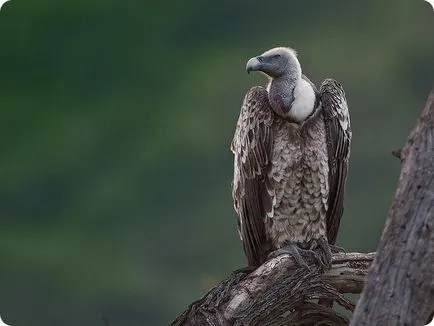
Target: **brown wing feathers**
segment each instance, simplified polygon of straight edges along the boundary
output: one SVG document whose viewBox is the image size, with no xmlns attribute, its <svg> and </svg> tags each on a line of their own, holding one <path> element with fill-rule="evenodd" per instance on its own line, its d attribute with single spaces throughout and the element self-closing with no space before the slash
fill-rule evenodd
<svg viewBox="0 0 434 326">
<path fill-rule="evenodd" d="M 253 87 L 246 95 L 243 104 L 231 148 L 235 155 L 233 194 L 235 209 L 239 215 L 238 230 L 243 241 L 244 250 L 248 259 L 249 265 L 256 266 L 263 260 L 266 249 L 266 239 L 264 223 L 267 211 L 271 210 L 271 199 L 266 189 L 266 171 L 271 153 L 272 143 L 272 131 L 273 113 L 269 105 L 267 91 L 262 87 Z"/>
<path fill-rule="evenodd" d="M 326 217 L 327 229 L 327 235 L 329 243 L 334 244 L 336 240 L 341 218 L 343 213 L 343 202 L 345 186 L 347 176 L 349 153 L 350 155 L 351 130 L 349 114 L 344 92 L 340 84 L 330 78 L 323 82 L 320 89 L 320 93 L 326 128 L 329 159 L 329 205 Z"/>
</svg>

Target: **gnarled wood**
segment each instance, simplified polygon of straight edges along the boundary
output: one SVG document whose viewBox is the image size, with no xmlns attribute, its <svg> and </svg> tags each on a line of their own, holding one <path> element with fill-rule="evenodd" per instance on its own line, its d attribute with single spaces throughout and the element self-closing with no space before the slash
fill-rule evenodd
<svg viewBox="0 0 434 326">
<path fill-rule="evenodd" d="M 348 253 L 344 254 L 333 254 L 333 261 L 331 269 L 322 275 L 318 270 L 313 259 L 309 261 L 310 271 L 296 265 L 294 261 L 287 255 L 280 256 L 266 262 L 258 268 L 250 273 L 244 270 L 236 271 L 209 292 L 200 300 L 191 304 L 185 312 L 174 321 L 171 325 L 302 325 L 311 325 L 320 320 L 325 325 L 348 325 L 348 319 L 331 309 L 317 304 L 317 299 L 330 299 L 347 309 L 352 311 L 355 306 L 341 294 L 346 293 L 360 293 L 366 276 L 375 254 Z"/>
<path fill-rule="evenodd" d="M 434 89 L 433 89 L 417 124 L 411 133 L 400 155 L 402 166 L 395 197 L 388 216 L 378 250 L 378 255 L 375 261 L 365 289 L 362 294 L 350 325 L 395 325 L 423 325 L 434 308 Z"/>
</svg>

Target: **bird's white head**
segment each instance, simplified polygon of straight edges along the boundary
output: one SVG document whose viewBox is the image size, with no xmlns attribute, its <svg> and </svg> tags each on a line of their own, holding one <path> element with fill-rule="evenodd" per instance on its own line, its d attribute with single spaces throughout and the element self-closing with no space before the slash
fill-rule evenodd
<svg viewBox="0 0 434 326">
<path fill-rule="evenodd" d="M 267 86 L 268 94 L 270 105 L 274 112 L 283 118 L 293 122 L 300 123 L 304 121 L 311 115 L 315 108 L 316 94 L 314 88 L 309 82 L 302 78 L 302 70 L 295 51 L 293 49 L 285 47 L 278 47 L 267 51 L 259 56 L 251 58 L 246 65 L 247 72 L 254 71 L 260 71 L 269 77 L 270 80 Z"/>
<path fill-rule="evenodd" d="M 272 78 L 277 78 L 281 76 L 288 76 L 297 79 L 301 77 L 301 69 L 299 61 L 298 62 L 296 51 L 290 48 L 286 47 L 276 47 L 265 52 L 259 56 L 251 58 L 246 65 L 246 69 L 249 74 L 251 70 L 252 71 L 260 71 Z"/>
</svg>

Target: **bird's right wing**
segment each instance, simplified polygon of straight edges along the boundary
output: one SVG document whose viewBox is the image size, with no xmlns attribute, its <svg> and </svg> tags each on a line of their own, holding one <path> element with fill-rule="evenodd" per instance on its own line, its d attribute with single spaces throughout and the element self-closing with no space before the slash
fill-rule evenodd
<svg viewBox="0 0 434 326">
<path fill-rule="evenodd" d="M 264 223 L 267 213 L 272 210 L 272 199 L 267 190 L 267 169 L 271 160 L 273 142 L 272 127 L 274 114 L 269 104 L 267 91 L 262 87 L 253 87 L 247 93 L 244 99 L 231 147 L 234 156 L 234 178 L 232 191 L 235 209 L 238 214 L 238 231 L 242 241 L 244 250 L 250 266 L 257 266 L 265 260 L 266 236 Z"/>
</svg>

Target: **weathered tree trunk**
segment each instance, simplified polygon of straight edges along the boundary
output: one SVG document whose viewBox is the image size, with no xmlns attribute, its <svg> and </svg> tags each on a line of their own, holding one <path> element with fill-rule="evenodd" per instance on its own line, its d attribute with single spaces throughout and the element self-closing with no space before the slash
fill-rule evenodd
<svg viewBox="0 0 434 326">
<path fill-rule="evenodd" d="M 373 267 L 352 319 L 351 325 L 395 325 L 423 325 L 434 308 L 434 88 L 429 97 L 425 108 L 421 115 L 418 123 L 410 135 L 405 146 L 400 152 L 402 167 L 394 201 L 390 209 Z"/>
<path fill-rule="evenodd" d="M 410 135 L 404 148 L 394 153 L 401 158 L 402 168 L 394 200 L 389 213 L 374 263 L 367 282 L 351 321 L 351 325 L 385 326 L 390 325 L 423 325 L 434 308 L 434 88 L 417 125 Z M 184 325 L 219 326 L 232 325 L 266 326 L 295 325 L 328 325 L 333 326 L 348 325 L 349 319 L 330 308 L 317 303 L 319 299 L 332 300 L 352 312 L 354 305 L 342 295 L 346 293 L 357 293 L 361 292 L 371 264 L 375 254 L 348 253 L 350 254 L 334 254 L 331 270 L 321 274 L 313 259 L 308 261 L 310 270 L 298 266 L 287 254 L 277 257 L 266 262 L 254 271 L 241 270 L 233 272 L 229 277 L 207 293 L 203 298 L 191 304 L 172 324 L 177 326 Z"/>
</svg>

